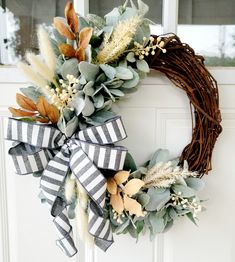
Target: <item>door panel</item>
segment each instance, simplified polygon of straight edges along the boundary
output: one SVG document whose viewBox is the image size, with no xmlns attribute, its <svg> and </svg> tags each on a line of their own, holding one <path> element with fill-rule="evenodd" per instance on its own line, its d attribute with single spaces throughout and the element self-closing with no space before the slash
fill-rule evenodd
<svg viewBox="0 0 235 262">
<path fill-rule="evenodd" d="M 66 258 L 54 243 L 56 236 L 47 207 L 41 204 L 37 197 L 39 180 L 30 176 L 21 177 L 14 175 L 12 164 L 6 152 L 9 144 L 3 142 L 3 117 L 7 115 L 7 106 L 15 104 L 15 94 L 19 88 L 25 85 L 25 81 L 15 69 L 11 71 L 5 69 L 5 75 L 1 78 L 0 87 L 4 94 L 0 96 L 0 150 L 1 154 L 0 199 L 0 261 L 7 262 L 55 261 L 62 262 L 70 261 L 99 262 L 118 261 L 179 262 L 211 262 L 233 262 L 235 258 L 234 244 L 235 226 L 232 220 L 235 214 L 233 188 L 235 181 L 233 162 L 235 143 L 235 108 L 234 104 L 235 88 L 234 70 L 212 70 L 212 74 L 217 78 L 220 85 L 220 93 L 223 122 L 223 132 L 216 145 L 213 157 L 213 170 L 208 177 L 204 177 L 207 186 L 200 196 L 204 199 L 210 199 L 204 203 L 208 210 L 200 215 L 199 227 L 194 226 L 191 222 L 185 219 L 180 219 L 169 232 L 159 235 L 154 242 L 150 242 L 148 235 L 141 237 L 137 244 L 128 236 L 114 236 L 116 242 L 106 253 L 80 244 L 79 255 L 72 259 Z M 139 89 L 135 94 L 131 94 L 122 102 L 115 106 L 115 111 L 122 115 L 127 132 L 129 136 L 122 144 L 126 145 L 136 160 L 138 164 L 142 163 L 158 148 L 168 148 L 173 156 L 179 155 L 184 146 L 191 140 L 191 120 L 187 96 L 181 91 L 176 88 L 164 77 L 158 73 L 152 73 L 142 83 Z M 13 71 L 15 76 L 11 77 Z"/>
</svg>

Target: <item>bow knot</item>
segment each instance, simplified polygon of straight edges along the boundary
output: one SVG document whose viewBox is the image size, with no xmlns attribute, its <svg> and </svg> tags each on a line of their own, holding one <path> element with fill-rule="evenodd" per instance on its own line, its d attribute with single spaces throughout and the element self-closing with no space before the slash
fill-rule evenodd
<svg viewBox="0 0 235 262">
<path fill-rule="evenodd" d="M 68 256 L 73 256 L 77 251 L 72 236 L 72 229 L 67 215 L 66 202 L 62 196 L 61 192 L 64 185 L 67 174 L 71 171 L 86 191 L 90 198 L 89 217 L 89 233 L 94 236 L 96 245 L 105 250 L 111 245 L 113 241 L 111 228 L 108 220 L 103 219 L 103 209 L 105 204 L 106 188 L 106 179 L 100 171 L 100 169 L 119 170 L 123 168 L 127 150 L 123 147 L 112 145 L 116 142 L 126 138 L 126 133 L 120 117 L 116 117 L 101 125 L 97 126 L 93 126 L 75 133 L 71 138 L 67 138 L 57 129 L 51 126 L 34 123 L 29 123 L 10 118 L 8 122 L 6 139 L 19 142 L 17 145 L 12 147 L 9 152 L 13 159 L 16 169 L 16 173 L 22 175 L 39 171 L 43 171 L 41 179 L 41 188 L 44 195 L 50 208 L 59 237 L 57 243 Z"/>
</svg>

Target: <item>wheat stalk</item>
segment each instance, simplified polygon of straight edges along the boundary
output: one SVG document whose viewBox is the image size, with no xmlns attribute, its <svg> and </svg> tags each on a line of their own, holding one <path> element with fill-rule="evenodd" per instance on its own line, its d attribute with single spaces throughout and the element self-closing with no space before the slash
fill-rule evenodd
<svg viewBox="0 0 235 262">
<path fill-rule="evenodd" d="M 98 64 L 106 64 L 114 61 L 118 59 L 123 53 L 132 41 L 138 27 L 138 26 L 142 20 L 143 19 L 139 16 L 135 16 L 127 20 L 121 21 L 120 21 L 114 30 L 111 36 L 106 35 L 104 41 L 103 47 L 97 55 L 96 62 Z"/>
<path fill-rule="evenodd" d="M 166 163 L 158 163 L 149 170 L 144 178 L 145 186 L 147 188 L 154 187 L 165 188 L 169 187 L 179 179 L 183 179 L 189 177 L 193 177 L 197 176 L 197 172 L 192 172 L 188 170 L 186 162 L 185 163 L 184 167 L 182 168 L 178 166 L 174 168 L 171 161 L 170 161 Z"/>
</svg>

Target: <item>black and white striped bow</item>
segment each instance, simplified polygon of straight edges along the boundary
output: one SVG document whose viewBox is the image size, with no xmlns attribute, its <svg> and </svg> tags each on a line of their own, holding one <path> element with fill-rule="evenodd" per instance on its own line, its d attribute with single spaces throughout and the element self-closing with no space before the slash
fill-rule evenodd
<svg viewBox="0 0 235 262">
<path fill-rule="evenodd" d="M 98 169 L 121 170 L 123 167 L 127 151 L 124 147 L 118 147 L 111 144 L 126 138 L 126 133 L 120 117 L 116 117 L 101 125 L 97 126 L 93 126 L 78 132 L 68 139 L 57 129 L 51 126 L 41 124 L 25 122 L 10 118 L 8 121 L 6 139 L 18 142 L 9 150 L 15 166 L 17 174 L 24 175 L 44 170 L 41 179 L 41 187 L 44 194 L 49 205 L 59 237 L 57 243 L 67 255 L 71 257 L 77 252 L 72 235 L 72 228 L 69 221 L 66 208 L 67 204 L 63 196 L 62 191 L 67 174 L 72 171 L 91 199 L 88 210 L 89 224 L 88 223 L 89 233 L 94 237 L 96 245 L 105 250 L 112 244 L 113 240 L 112 233 L 109 221 L 103 218 L 103 209 L 105 204 L 106 184 L 106 179 Z"/>
</svg>

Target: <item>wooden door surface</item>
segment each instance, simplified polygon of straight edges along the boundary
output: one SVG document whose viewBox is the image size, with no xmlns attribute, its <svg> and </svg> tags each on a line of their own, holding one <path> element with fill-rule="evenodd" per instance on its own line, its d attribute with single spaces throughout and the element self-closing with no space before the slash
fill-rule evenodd
<svg viewBox="0 0 235 262">
<path fill-rule="evenodd" d="M 79 243 L 79 251 L 77 256 L 71 259 L 65 257 L 54 242 L 56 236 L 47 207 L 41 204 L 37 196 L 39 192 L 39 179 L 30 175 L 20 177 L 14 174 L 14 169 L 11 161 L 7 154 L 9 142 L 5 143 L 3 139 L 4 119 L 8 114 L 7 107 L 15 104 L 15 95 L 19 87 L 26 86 L 25 80 L 19 73 L 17 69 L 4 67 L 0 72 L 0 90 L 2 90 L 0 98 L 0 223 L 0 262 L 48 262 L 52 261 L 61 262 L 69 261 L 74 262 L 125 262 L 129 261 L 164 262 L 235 262 L 235 227 L 234 218 L 235 214 L 234 195 L 235 174 L 234 174 L 235 150 L 235 69 L 214 69 L 210 70 L 219 83 L 220 103 L 223 119 L 222 123 L 223 131 L 216 144 L 213 156 L 213 172 L 203 178 L 207 186 L 201 194 L 202 199 L 208 199 L 205 203 L 207 210 L 199 216 L 200 220 L 198 228 L 186 219 L 180 219 L 170 231 L 157 237 L 154 242 L 150 242 L 148 235 L 141 237 L 138 243 L 128 236 L 114 236 L 115 242 L 111 248 L 105 253 L 97 249 Z M 185 94 L 170 83 L 164 76 L 159 73 L 152 72 L 141 84 L 137 92 L 129 95 L 124 100 L 115 106 L 115 110 L 122 115 L 127 132 L 129 137 L 121 144 L 126 145 L 136 160 L 138 164 L 143 163 L 157 148 L 168 148 L 173 156 L 179 155 L 185 145 L 191 140 L 191 119 L 188 100 Z M 76 232 L 76 224 L 80 221 L 74 221 L 74 228 Z"/>
</svg>

